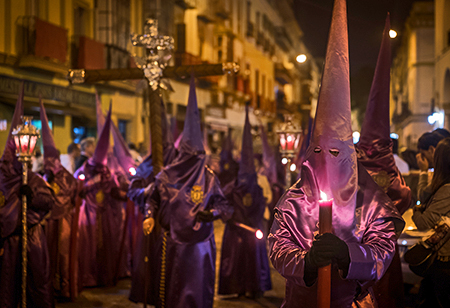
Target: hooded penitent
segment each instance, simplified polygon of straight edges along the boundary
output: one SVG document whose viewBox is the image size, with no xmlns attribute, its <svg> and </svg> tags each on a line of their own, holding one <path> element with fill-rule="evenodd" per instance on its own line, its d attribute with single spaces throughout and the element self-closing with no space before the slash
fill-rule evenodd
<svg viewBox="0 0 450 308">
<path fill-rule="evenodd" d="M 226 139 L 225 137 L 222 146 L 222 150 L 220 154 L 220 171 L 219 178 L 222 189 L 226 195 L 233 186 L 234 186 L 234 182 L 237 177 L 239 166 L 237 162 L 233 158 L 233 148 L 232 133 L 230 128 Z"/>
<path fill-rule="evenodd" d="M 270 271 L 267 257 L 266 244 L 265 240 L 258 240 L 253 233 L 238 227 L 232 224 L 227 224 L 224 232 L 221 259 L 219 285 L 218 294 L 244 294 L 248 292 L 254 295 L 271 289 Z M 246 111 L 242 142 L 242 149 L 238 175 L 233 188 L 227 197 L 230 203 L 234 208 L 233 221 L 251 226 L 250 227 L 262 230 L 262 222 L 266 204 L 262 190 L 258 184 L 254 163 L 253 146 L 253 142 L 248 114 L 248 105 Z"/>
<path fill-rule="evenodd" d="M 16 156 L 16 148 L 13 136 L 12 135 L 14 128 L 21 124 L 21 117 L 23 114 L 23 98 L 24 92 L 22 84 L 16 104 L 14 113 L 11 122 L 11 126 L 8 135 L 4 151 L 0 161 L 1 167 L 1 175 L 0 188 L 1 196 L 0 200 L 4 200 L 0 207 L 0 224 L 1 238 L 5 238 L 13 232 L 20 220 L 19 213 L 12 210 L 16 208 L 20 209 L 21 198 L 14 198 L 21 184 L 22 178 L 22 165 L 18 160 Z M 10 200 L 9 202 L 5 202 L 5 200 Z"/>
<path fill-rule="evenodd" d="M 282 307 L 296 307 L 301 302 L 306 307 L 317 307 L 317 283 L 307 287 L 304 280 L 305 261 L 304 256 L 310 250 L 318 230 L 319 210 L 319 191 L 326 192 L 328 200 L 333 198 L 332 209 L 332 233 L 347 244 L 350 257 L 348 272 L 345 278 L 340 275 L 334 262 L 331 272 L 331 307 L 376 307 L 369 293 L 358 293 L 358 286 L 380 279 L 390 264 L 394 254 L 396 241 L 396 232 L 400 232 L 404 224 L 399 214 L 387 196 L 370 177 L 365 169 L 357 164 L 356 155 L 352 140 L 350 101 L 348 47 L 346 5 L 346 0 L 335 0 L 321 87 L 311 141 L 301 171 L 301 178 L 280 200 L 275 209 L 275 218 L 269 237 L 271 251 L 270 255 L 273 265 L 286 279 L 286 297 Z"/>
<path fill-rule="evenodd" d="M 156 176 L 153 172 L 152 157 L 151 152 L 140 165 L 136 168 L 136 175 L 132 177 L 128 192 L 128 196 L 140 210 L 139 214 L 135 218 L 136 223 L 139 227 L 132 236 L 132 247 L 136 247 L 133 254 L 133 260 L 132 283 L 129 299 L 134 302 L 144 302 L 144 291 L 146 275 L 145 272 L 145 265 L 144 258 L 148 257 L 148 277 L 150 277 L 148 282 L 147 303 L 155 305 L 157 302 L 159 291 L 157 288 L 158 278 L 156 274 L 157 268 L 157 247 L 160 236 L 160 229 L 157 224 L 147 240 L 148 245 L 144 245 L 144 239 L 142 229 L 143 213 L 145 209 L 147 198 L 146 188 L 153 184 Z M 174 159 L 177 153 L 174 144 L 172 134 L 168 126 L 164 103 L 161 99 L 161 119 L 163 138 L 163 146 L 164 166 L 169 165 Z"/>
<path fill-rule="evenodd" d="M 111 119 L 111 106 L 97 143 L 93 157 L 89 158 L 87 162 L 75 172 L 74 176 L 78 178 L 84 175 L 83 189 L 86 194 L 80 209 L 79 224 L 79 241 L 77 246 L 84 250 L 79 256 L 79 286 L 113 285 L 122 269 L 119 265 L 123 261 L 119 246 L 122 241 L 123 231 L 122 225 L 123 221 L 122 202 L 115 199 L 113 195 L 117 194 L 118 189 L 110 171 L 106 164 L 110 137 Z"/>
<path fill-rule="evenodd" d="M 360 140 L 356 147 L 358 151 L 358 159 L 367 170 L 375 181 L 387 194 L 391 199 L 398 210 L 402 214 L 410 207 L 411 197 L 411 190 L 406 184 L 395 164 L 390 136 L 389 104 L 390 94 L 390 66 L 391 62 L 390 39 L 389 34 L 390 26 L 389 17 L 387 17 L 377 64 L 362 128 Z"/>
<path fill-rule="evenodd" d="M 295 160 L 295 162 L 297 166 L 301 166 L 303 163 L 305 159 L 306 153 L 310 143 L 311 139 L 312 131 L 313 121 L 312 117 L 310 117 L 308 122 L 308 126 L 306 134 L 303 135 L 301 144 L 300 149 Z M 300 179 L 301 174 L 300 171 L 298 175 Z"/>
<path fill-rule="evenodd" d="M 0 265 L 0 307 L 17 307 L 21 299 L 21 293 L 20 282 L 22 246 L 21 242 L 22 230 L 21 220 L 22 202 L 20 191 L 22 184 L 22 165 L 15 156 L 15 145 L 11 134 L 14 128 L 22 122 L 20 118 L 23 114 L 23 101 L 24 89 L 22 85 L 16 105 L 4 152 L 0 162 L 0 246 L 3 250 Z M 42 178 L 29 170 L 28 175 L 28 185 L 32 192 L 32 197 L 28 198 L 27 209 L 28 242 L 27 246 L 28 256 L 27 272 L 29 278 L 27 284 L 27 303 L 29 307 L 38 307 L 49 308 L 54 306 L 52 284 L 50 278 L 49 260 L 47 243 L 41 222 L 54 205 L 55 200 L 51 190 Z"/>
<path fill-rule="evenodd" d="M 387 194 L 393 202 L 398 211 L 402 214 L 410 207 L 411 197 L 411 190 L 405 183 L 396 165 L 392 150 L 392 142 L 390 138 L 389 115 L 389 102 L 391 53 L 389 32 L 390 28 L 389 15 L 386 20 L 383 38 L 367 107 L 364 122 L 362 128 L 360 140 L 356 146 L 358 157 L 358 161 L 364 166 L 375 181 Z M 403 301 L 403 285 L 401 264 L 399 256 L 397 252 L 392 263 L 388 270 L 381 280 L 374 287 L 374 291 L 379 307 L 395 307 Z"/>
<path fill-rule="evenodd" d="M 107 165 L 113 175 L 117 185 L 128 181 L 126 179 L 130 177 L 129 171 L 130 167 L 134 166 L 133 160 L 124 141 L 117 128 L 111 120 L 114 142 L 114 146 L 112 149 L 108 144 Z M 97 127 L 97 135 L 99 138 L 105 123 L 105 118 L 101 108 L 101 100 L 96 92 L 96 105 Z M 112 106 L 112 100 L 109 105 Z"/>
<path fill-rule="evenodd" d="M 229 218 L 231 210 L 220 189 L 218 182 L 212 171 L 205 166 L 205 156 L 200 125 L 200 119 L 195 90 L 195 79 L 191 77 L 189 96 L 184 126 L 183 135 L 180 142 L 179 153 L 176 159 L 156 176 L 155 189 L 151 194 L 152 200 L 150 214 L 156 216 L 164 232 L 163 241 L 167 243 L 167 249 L 162 250 L 159 255 L 166 268 L 160 267 L 160 281 L 166 281 L 165 285 L 159 288 L 164 290 L 160 297 L 164 300 L 166 307 L 211 307 L 213 303 L 214 291 L 215 263 L 215 248 L 213 232 L 213 224 L 200 219 L 199 212 L 210 211 L 225 220 Z"/>
<path fill-rule="evenodd" d="M 71 284 L 77 282 L 69 280 L 70 276 L 69 269 L 71 268 L 69 262 L 75 262 L 75 260 L 70 260 L 70 250 L 72 211 L 76 197 L 77 183 L 74 177 L 61 165 L 58 151 L 56 149 L 44 106 L 40 98 L 41 137 L 44 150 L 44 164 L 45 178 L 55 193 L 55 205 L 52 210 L 51 215 L 47 222 L 46 231 L 47 240 L 50 256 L 50 261 L 52 278 L 56 293 L 60 296 L 68 298 L 74 298 L 77 294 L 71 294 L 72 289 Z"/>
</svg>

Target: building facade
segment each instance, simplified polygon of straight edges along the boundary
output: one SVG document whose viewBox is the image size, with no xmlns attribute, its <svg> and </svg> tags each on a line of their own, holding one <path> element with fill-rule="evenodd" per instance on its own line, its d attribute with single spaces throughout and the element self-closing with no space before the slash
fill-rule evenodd
<svg viewBox="0 0 450 308">
<path fill-rule="evenodd" d="M 202 78 L 198 82 L 197 96 L 207 139 L 212 149 L 218 149 L 224 134 L 231 126 L 239 137 L 244 121 L 244 106 L 249 100 L 253 110 L 251 123 L 257 125 L 257 117 L 273 131 L 281 113 L 295 113 L 297 120 L 307 124 L 307 118 L 317 99 L 320 72 L 302 41 L 302 33 L 290 8 L 293 0 L 147 0 L 0 0 L 0 68 L 0 144 L 4 144 L 21 82 L 25 87 L 25 113 L 39 118 L 38 104 L 39 96 L 43 98 L 53 130 L 56 144 L 62 153 L 66 152 L 67 145 L 84 137 L 96 135 L 95 93 L 99 93 L 105 113 L 111 99 L 113 104 L 113 119 L 128 142 L 143 144 L 144 149 L 149 142 L 148 103 L 145 98 L 145 82 L 133 80 L 95 83 L 95 85 L 72 85 L 65 79 L 69 68 L 104 69 L 136 67 L 133 55 L 142 56 L 145 50 L 130 45 L 130 32 L 141 33 L 146 18 L 157 18 L 159 22 L 159 33 L 175 37 L 175 48 L 170 61 L 171 65 L 230 62 L 237 62 L 242 70 L 236 75 Z M 179 79 L 170 81 L 173 91 L 163 91 L 163 96 L 174 131 L 182 130 L 188 95 L 188 81 Z M 308 60 L 304 63 L 297 63 L 294 58 L 301 53 L 307 54 Z"/>
<path fill-rule="evenodd" d="M 450 52 L 450 0 L 435 0 L 435 58 L 436 62 L 435 69 L 435 81 L 434 94 L 436 110 L 444 114 L 444 126 L 446 129 L 450 129 Z"/>
<path fill-rule="evenodd" d="M 436 101 L 434 96 L 435 54 L 434 2 L 415 2 L 413 6 L 409 17 L 406 23 L 402 41 L 392 64 L 391 77 L 391 111 L 392 127 L 391 132 L 398 134 L 400 147 L 416 150 L 418 138 L 425 132 L 430 131 L 440 125 L 438 120 L 431 125 L 428 121 L 428 117 L 436 111 Z"/>
</svg>

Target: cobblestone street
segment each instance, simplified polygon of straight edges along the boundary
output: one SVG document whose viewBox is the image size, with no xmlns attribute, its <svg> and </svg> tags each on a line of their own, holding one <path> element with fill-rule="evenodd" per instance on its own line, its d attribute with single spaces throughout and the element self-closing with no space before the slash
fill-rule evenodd
<svg viewBox="0 0 450 308">
<path fill-rule="evenodd" d="M 83 290 L 76 302 L 66 303 L 57 303 L 56 308 L 94 307 L 120 308 L 123 307 L 142 307 L 142 304 L 136 304 L 128 300 L 128 296 L 131 285 L 131 279 L 122 279 L 116 287 L 100 288 L 89 288 Z M 271 268 L 272 285 L 273 289 L 264 293 L 263 297 L 256 299 L 251 299 L 243 297 L 238 298 L 231 296 L 217 296 L 218 276 L 216 275 L 216 294 L 214 300 L 214 308 L 220 308 L 224 307 L 231 308 L 245 307 L 252 308 L 260 308 L 258 307 L 271 308 L 280 307 L 284 296 L 285 284 L 284 279 L 277 273 L 275 269 Z M 215 223 L 215 234 L 217 247 L 216 274 L 218 271 L 220 259 L 220 255 L 224 225 L 220 220 Z"/>
</svg>

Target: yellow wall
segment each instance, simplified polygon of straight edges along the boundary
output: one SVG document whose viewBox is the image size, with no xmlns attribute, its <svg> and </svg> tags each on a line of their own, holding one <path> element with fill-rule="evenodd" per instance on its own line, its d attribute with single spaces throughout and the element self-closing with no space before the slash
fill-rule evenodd
<svg viewBox="0 0 450 308">
<path fill-rule="evenodd" d="M 67 148 L 72 141 L 71 137 L 70 139 L 71 134 L 72 120 L 71 116 L 66 115 L 64 116 L 52 116 L 53 122 L 53 135 L 56 147 L 59 149 L 62 154 L 67 153 Z"/>
</svg>

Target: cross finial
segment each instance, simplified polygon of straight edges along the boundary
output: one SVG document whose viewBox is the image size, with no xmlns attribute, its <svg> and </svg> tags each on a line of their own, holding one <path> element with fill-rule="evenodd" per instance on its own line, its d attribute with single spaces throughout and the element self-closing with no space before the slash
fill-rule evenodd
<svg viewBox="0 0 450 308">
<path fill-rule="evenodd" d="M 144 70 L 144 73 L 149 82 L 149 84 L 154 91 L 158 88 L 163 72 L 163 70 L 167 64 L 162 61 L 162 57 L 160 56 L 159 51 L 171 51 L 174 47 L 174 39 L 169 36 L 158 35 L 158 21 L 155 19 L 147 19 L 144 29 L 145 29 L 145 33 L 140 35 L 134 34 L 131 35 L 132 46 L 145 47 L 147 51 L 147 55 L 146 59 L 141 59 L 136 57 L 137 66 Z"/>
</svg>

